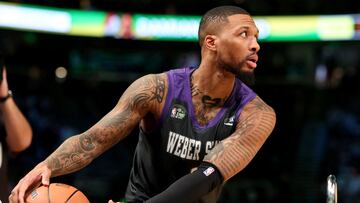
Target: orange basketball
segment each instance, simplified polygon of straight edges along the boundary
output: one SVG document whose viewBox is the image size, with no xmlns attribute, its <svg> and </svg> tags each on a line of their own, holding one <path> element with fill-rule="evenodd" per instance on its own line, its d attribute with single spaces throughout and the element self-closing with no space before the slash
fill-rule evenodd
<svg viewBox="0 0 360 203">
<path fill-rule="evenodd" d="M 85 195 L 80 191 L 74 187 L 72 186 L 60 183 L 52 183 L 48 186 L 41 186 L 35 189 L 29 193 L 27 197 L 25 202 L 28 203 L 89 203 L 89 201 Z"/>
</svg>

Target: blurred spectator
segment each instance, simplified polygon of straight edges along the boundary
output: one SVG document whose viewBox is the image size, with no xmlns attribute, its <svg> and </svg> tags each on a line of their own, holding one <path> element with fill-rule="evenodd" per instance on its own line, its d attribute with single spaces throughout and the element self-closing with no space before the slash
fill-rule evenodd
<svg viewBox="0 0 360 203">
<path fill-rule="evenodd" d="M 5 129 L 5 133 L 0 133 L 0 199 L 3 203 L 8 202 L 7 196 L 8 197 L 7 172 L 6 152 L 8 151 L 15 154 L 24 150 L 30 145 L 32 138 L 32 130 L 29 123 L 21 112 L 18 108 L 13 98 L 12 97 L 12 93 L 9 89 L 6 74 L 6 70 L 4 65 L 0 63 L 1 71 L 0 94 L 0 107 L 1 119 Z"/>
</svg>

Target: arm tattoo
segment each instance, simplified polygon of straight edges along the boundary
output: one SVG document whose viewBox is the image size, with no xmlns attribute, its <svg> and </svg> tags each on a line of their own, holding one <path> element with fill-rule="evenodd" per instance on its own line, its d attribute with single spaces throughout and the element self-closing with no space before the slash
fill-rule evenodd
<svg viewBox="0 0 360 203">
<path fill-rule="evenodd" d="M 162 79 L 158 77 L 156 78 L 156 82 L 155 93 L 154 91 L 153 96 L 157 101 L 159 103 L 160 103 L 164 100 L 163 99 L 165 92 L 165 81 Z"/>
<path fill-rule="evenodd" d="M 49 168 L 52 169 L 53 176 L 55 176 L 63 174 L 62 171 L 66 171 L 64 172 L 67 173 L 80 169 L 83 167 L 80 163 L 90 163 L 92 159 L 87 152 L 91 152 L 95 147 L 93 141 L 91 137 L 85 134 L 76 136 L 71 139 L 66 140 L 46 161 Z"/>
<path fill-rule="evenodd" d="M 80 136 L 80 139 L 79 137 L 81 148 L 85 151 L 90 151 L 94 149 L 95 147 L 93 143 L 92 142 L 92 138 L 89 136 Z"/>
<path fill-rule="evenodd" d="M 52 176 L 62 175 L 76 171 L 86 166 L 95 158 L 129 134 L 133 128 L 137 125 L 141 118 L 148 112 L 163 102 L 166 89 L 165 78 L 158 75 L 150 75 L 142 78 L 133 83 L 124 93 L 120 99 L 116 107 L 105 116 L 95 125 L 84 133 L 72 137 L 68 139 L 52 154 L 45 160 L 46 164 L 52 171 Z"/>
<path fill-rule="evenodd" d="M 246 167 L 248 163 L 252 160 L 274 128 L 275 122 L 275 114 L 272 108 L 267 105 L 259 98 L 255 98 L 244 110 L 241 115 L 237 127 L 237 129 L 232 135 L 221 142 L 206 156 L 204 160 L 215 164 L 219 169 L 224 177 L 225 180 L 227 180 Z"/>
<path fill-rule="evenodd" d="M 165 93 L 165 80 L 163 77 L 159 76 L 148 76 L 152 78 L 148 78 L 145 81 L 145 79 L 137 84 L 132 85 L 125 93 L 124 95 L 127 96 L 127 101 L 129 105 L 129 108 L 136 109 L 148 108 L 149 106 L 147 105 L 157 105 L 161 103 L 163 101 Z"/>
</svg>

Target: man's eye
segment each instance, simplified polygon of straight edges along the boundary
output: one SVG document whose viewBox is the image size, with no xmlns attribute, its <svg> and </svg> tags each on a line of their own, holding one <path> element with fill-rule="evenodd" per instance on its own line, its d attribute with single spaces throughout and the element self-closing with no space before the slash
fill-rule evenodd
<svg viewBox="0 0 360 203">
<path fill-rule="evenodd" d="M 247 32 L 243 32 L 239 34 L 241 35 L 240 36 L 245 38 L 246 36 L 247 38 Z"/>
</svg>

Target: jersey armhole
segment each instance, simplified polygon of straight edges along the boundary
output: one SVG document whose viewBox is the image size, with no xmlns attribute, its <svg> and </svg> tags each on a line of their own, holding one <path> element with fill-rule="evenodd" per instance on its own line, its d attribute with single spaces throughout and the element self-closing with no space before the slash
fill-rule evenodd
<svg viewBox="0 0 360 203">
<path fill-rule="evenodd" d="M 174 82 L 173 74 L 171 74 L 171 71 L 167 71 L 166 74 L 168 82 L 168 86 L 167 95 L 165 99 L 165 103 L 162 110 L 161 111 L 160 118 L 158 122 L 158 124 L 161 123 L 163 123 L 166 116 L 168 112 L 169 107 L 170 109 L 171 98 L 173 98 L 173 80 Z"/>
<path fill-rule="evenodd" d="M 247 104 L 256 98 L 257 95 L 255 94 L 250 97 L 247 97 L 244 103 L 244 105 L 239 106 L 239 107 L 236 111 L 235 122 L 234 126 L 238 126 L 237 125 L 239 121 L 239 118 L 241 114 L 242 111 Z"/>
</svg>

